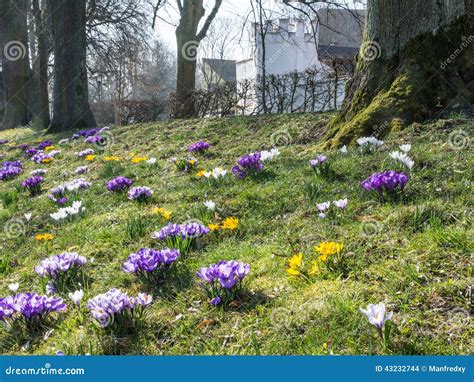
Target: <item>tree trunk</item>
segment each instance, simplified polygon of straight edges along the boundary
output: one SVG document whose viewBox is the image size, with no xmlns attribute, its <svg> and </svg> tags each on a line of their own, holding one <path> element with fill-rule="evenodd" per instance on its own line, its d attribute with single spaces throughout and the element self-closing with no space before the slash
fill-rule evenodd
<svg viewBox="0 0 474 382">
<path fill-rule="evenodd" d="M 440 116 L 450 111 L 472 108 L 474 103 L 474 0 L 368 0 L 368 12 L 364 40 L 357 61 L 356 70 L 352 79 L 346 87 L 346 97 L 340 115 L 332 125 L 327 137 L 329 140 L 327 146 L 333 147 L 351 142 L 361 136 L 373 135 L 382 137 L 391 131 L 400 129 L 413 122 Z"/>
<path fill-rule="evenodd" d="M 187 118 L 196 116 L 196 111 L 194 95 L 196 78 L 196 68 L 197 50 L 201 41 L 205 36 L 220 7 L 222 0 L 215 0 L 213 8 L 207 17 L 199 33 L 198 28 L 201 19 L 205 14 L 205 10 L 203 6 L 203 0 L 178 0 L 178 5 L 180 13 L 180 21 L 176 30 L 177 48 L 177 69 L 176 102 L 174 108 L 174 118 Z"/>
<path fill-rule="evenodd" d="M 39 4 L 39 0 L 32 0 L 32 8 L 34 20 L 34 25 L 35 37 L 37 44 L 37 53 L 33 60 L 32 80 L 32 93 L 30 100 L 32 115 L 32 122 L 34 127 L 40 129 L 45 129 L 49 127 L 50 121 L 49 105 L 48 84 L 48 58 L 49 60 L 48 47 L 45 31 L 45 18 L 42 10 Z"/>
<path fill-rule="evenodd" d="M 4 0 L 0 2 L 0 43 L 2 55 L 2 64 L 4 95 L 5 108 L 3 119 L 0 130 L 8 129 L 25 125 L 29 122 L 28 103 L 29 61 L 28 50 L 27 9 L 27 0 Z"/>
<path fill-rule="evenodd" d="M 203 0 L 184 0 L 183 7 L 179 24 L 176 30 L 177 50 L 177 73 L 176 96 L 176 104 L 174 114 L 175 118 L 183 118 L 195 116 L 194 94 L 196 77 L 196 67 L 197 51 L 199 44 L 197 40 L 198 26 L 199 22 L 205 13 L 203 6 Z"/>
<path fill-rule="evenodd" d="M 91 111 L 88 99 L 88 84 L 86 64 L 86 42 L 85 17 L 86 0 L 65 1 L 61 0 L 49 0 L 49 10 L 51 14 L 54 57 L 54 83 L 53 106 L 53 119 L 51 125 L 52 131 L 62 131 L 70 129 L 92 127 L 96 126 L 95 119 Z"/>
</svg>

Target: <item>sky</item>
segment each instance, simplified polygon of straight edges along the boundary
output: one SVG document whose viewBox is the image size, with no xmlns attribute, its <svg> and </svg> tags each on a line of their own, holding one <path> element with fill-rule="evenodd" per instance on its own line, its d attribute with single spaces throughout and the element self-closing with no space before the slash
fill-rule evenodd
<svg viewBox="0 0 474 382">
<path fill-rule="evenodd" d="M 240 33 L 242 26 L 248 17 L 251 10 L 251 0 L 224 0 L 215 19 L 222 18 L 231 22 L 230 28 L 236 28 L 236 35 L 238 35 L 227 58 L 238 60 L 249 58 L 251 53 L 249 37 L 248 33 Z M 159 12 L 160 19 L 158 19 L 155 28 L 155 34 L 172 52 L 176 52 L 176 46 L 175 31 L 179 16 L 175 1 L 169 1 L 167 6 Z M 334 2 L 351 3 L 357 8 L 364 7 L 365 0 L 333 0 Z M 281 1 L 277 0 L 266 0 L 267 6 L 275 11 L 281 6 Z M 212 8 L 215 0 L 204 0 L 206 15 L 201 22 L 203 22 L 205 18 Z M 277 15 L 282 15 L 279 11 Z"/>
</svg>

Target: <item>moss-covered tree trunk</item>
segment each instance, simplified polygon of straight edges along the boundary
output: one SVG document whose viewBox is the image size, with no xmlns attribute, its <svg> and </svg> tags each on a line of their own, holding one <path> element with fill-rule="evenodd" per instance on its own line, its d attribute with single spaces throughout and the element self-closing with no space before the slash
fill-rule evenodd
<svg viewBox="0 0 474 382">
<path fill-rule="evenodd" d="M 4 101 L 5 105 L 3 119 L 0 126 L 0 130 L 12 128 L 25 125 L 29 122 L 28 101 L 28 92 L 29 88 L 28 83 L 30 74 L 28 48 L 27 13 L 28 2 L 25 0 L 2 0 L 0 3 L 0 45 L 2 62 Z"/>
<path fill-rule="evenodd" d="M 96 127 L 95 119 L 91 111 L 88 99 L 88 84 L 86 62 L 86 32 L 85 28 L 86 18 L 85 12 L 86 6 L 86 0 L 65 1 L 61 0 L 48 0 L 48 6 L 51 17 L 52 25 L 54 62 L 53 118 L 51 124 L 51 131 L 60 131 L 77 128 Z"/>
<path fill-rule="evenodd" d="M 356 70 L 353 78 L 346 87 L 346 97 L 341 113 L 332 125 L 328 135 L 328 145 L 333 147 L 351 142 L 359 136 L 375 135 L 382 137 L 392 130 L 401 128 L 413 122 L 439 116 L 452 110 L 460 110 L 472 108 L 474 104 L 474 0 L 368 0 L 368 13 L 363 45 L 357 58 Z"/>
</svg>

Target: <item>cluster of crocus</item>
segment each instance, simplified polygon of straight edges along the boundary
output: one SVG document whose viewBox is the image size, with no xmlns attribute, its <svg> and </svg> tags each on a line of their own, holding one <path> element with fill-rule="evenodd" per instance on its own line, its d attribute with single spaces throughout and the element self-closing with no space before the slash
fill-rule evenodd
<svg viewBox="0 0 474 382">
<path fill-rule="evenodd" d="M 134 187 L 129 190 L 127 196 L 129 200 L 145 201 L 154 194 L 150 187 L 142 186 L 138 186 L 140 187 Z"/>
<path fill-rule="evenodd" d="M 48 163 L 52 161 L 54 157 L 53 153 L 46 154 L 40 151 L 39 151 L 31 157 L 31 161 L 32 161 L 38 164 L 44 163 Z"/>
<path fill-rule="evenodd" d="M 341 243 L 333 242 L 323 242 L 314 248 L 316 252 L 320 253 L 320 260 L 324 262 L 325 261 L 327 260 L 329 256 L 337 254 L 340 254 L 344 247 L 345 246 Z"/>
<path fill-rule="evenodd" d="M 48 147 L 52 146 L 53 144 L 54 143 L 50 140 L 45 140 L 43 141 L 38 143 L 36 147 L 39 150 L 44 150 Z"/>
<path fill-rule="evenodd" d="M 218 180 L 222 179 L 223 178 L 227 175 L 228 171 L 221 168 L 222 167 L 217 167 L 210 171 L 201 171 L 196 174 L 197 177 L 203 177 L 207 179 Z"/>
<path fill-rule="evenodd" d="M 37 169 L 32 171 L 31 170 L 30 175 L 34 176 L 38 176 L 45 175 L 47 172 L 47 170 L 43 169 Z"/>
<path fill-rule="evenodd" d="M 39 176 L 35 175 L 37 176 L 33 176 L 26 179 L 22 182 L 22 187 L 30 192 L 30 195 L 36 195 L 41 192 L 41 184 L 44 180 L 43 176 Z"/>
<path fill-rule="evenodd" d="M 392 318 L 393 312 L 386 312 L 386 308 L 384 303 L 379 303 L 377 304 L 369 304 L 366 309 L 360 308 L 360 310 L 367 318 L 370 324 L 374 325 L 376 328 L 378 333 L 382 340 L 386 339 L 385 338 L 383 329 L 387 321 L 388 321 Z"/>
<path fill-rule="evenodd" d="M 204 141 L 200 141 L 192 144 L 188 147 L 188 151 L 192 153 L 200 153 L 205 151 L 210 148 L 210 144 Z"/>
<path fill-rule="evenodd" d="M 211 232 L 209 228 L 201 224 L 194 222 L 183 224 L 175 224 L 171 223 L 164 227 L 160 230 L 153 233 L 151 238 L 164 241 L 169 248 L 178 248 L 181 254 L 186 254 L 191 246 L 196 243 L 196 239 L 204 236 Z"/>
<path fill-rule="evenodd" d="M 357 139 L 357 142 L 362 150 L 365 151 L 371 151 L 376 149 L 384 144 L 384 142 L 372 136 L 370 137 L 362 137 Z"/>
<path fill-rule="evenodd" d="M 343 199 L 342 199 L 331 202 L 332 201 L 321 202 L 323 203 L 317 203 L 316 206 L 319 212 L 319 217 L 323 218 L 323 219 L 327 217 L 329 210 L 331 205 L 333 205 L 340 210 L 344 210 L 347 206 L 348 200 L 347 198 Z"/>
<path fill-rule="evenodd" d="M 86 138 L 94 135 L 98 133 L 101 129 L 99 128 L 95 128 L 91 129 L 81 130 L 75 133 L 71 138 L 72 139 L 76 139 L 82 137 Z"/>
<path fill-rule="evenodd" d="M 327 162 L 327 157 L 321 154 L 318 154 L 315 159 L 310 160 L 309 162 L 315 174 L 323 177 L 327 177 L 329 175 L 330 171 L 330 166 L 328 160 Z"/>
<path fill-rule="evenodd" d="M 63 206 L 67 203 L 68 199 L 65 194 L 69 192 L 74 192 L 85 189 L 89 188 L 92 184 L 83 178 L 79 178 L 62 184 L 55 187 L 51 190 L 51 195 L 49 195 L 49 199 L 58 204 Z"/>
<path fill-rule="evenodd" d="M 97 144 L 102 144 L 105 142 L 105 138 L 103 137 L 99 134 L 95 135 L 93 135 L 88 137 L 84 140 L 86 143 Z"/>
<path fill-rule="evenodd" d="M 28 325 L 42 323 L 50 313 L 64 311 L 67 307 L 62 298 L 58 298 L 39 295 L 35 292 L 29 292 L 27 293 L 19 293 L 14 296 L 10 296 L 0 299 L 0 320 L 5 321 L 5 319 L 14 319 L 17 317 L 24 318 Z"/>
<path fill-rule="evenodd" d="M 415 163 L 413 159 L 408 156 L 405 152 L 394 151 L 389 153 L 389 156 L 396 161 L 399 162 L 411 170 L 413 167 Z"/>
<path fill-rule="evenodd" d="M 196 167 L 199 163 L 197 159 L 193 158 L 181 159 L 174 157 L 170 159 L 175 165 L 179 171 L 182 171 L 187 172 L 192 169 Z"/>
<path fill-rule="evenodd" d="M 117 176 L 117 177 L 109 181 L 106 186 L 107 190 L 113 192 L 123 192 L 129 189 L 133 183 L 133 181 L 125 177 L 121 176 Z"/>
<path fill-rule="evenodd" d="M 47 233 L 42 233 L 44 234 L 36 234 L 35 236 L 35 240 L 38 241 L 49 241 L 53 240 L 55 236 L 51 234 Z"/>
<path fill-rule="evenodd" d="M 56 221 L 59 222 L 68 219 L 72 218 L 84 212 L 85 212 L 86 208 L 82 206 L 82 201 L 74 201 L 71 207 L 67 207 L 61 208 L 55 213 L 50 214 L 51 218 Z"/>
<path fill-rule="evenodd" d="M 25 150 L 24 157 L 26 158 L 30 158 L 32 157 L 40 151 L 35 148 L 26 148 Z"/>
<path fill-rule="evenodd" d="M 271 161 L 280 156 L 280 152 L 277 148 L 273 148 L 270 150 L 264 150 L 260 152 L 260 160 L 263 162 Z"/>
<path fill-rule="evenodd" d="M 232 168 L 232 173 L 238 178 L 242 179 L 248 176 L 254 176 L 264 168 L 264 164 L 261 160 L 261 153 L 259 152 L 254 153 L 242 156 L 237 162 L 238 164 Z"/>
<path fill-rule="evenodd" d="M 317 273 L 319 269 L 318 262 L 315 260 L 312 261 L 309 269 L 305 270 L 303 267 L 303 253 L 296 253 L 288 260 L 288 264 L 287 273 L 291 276 L 301 276 L 305 277 L 313 275 Z"/>
<path fill-rule="evenodd" d="M 162 219 L 166 221 L 170 220 L 171 216 L 171 211 L 168 210 L 162 207 L 154 207 L 152 210 L 153 213 L 160 215 Z"/>
<path fill-rule="evenodd" d="M 89 148 L 82 151 L 76 153 L 76 157 L 77 156 L 81 158 L 88 157 L 86 156 L 92 155 L 94 154 L 94 150 Z"/>
<path fill-rule="evenodd" d="M 141 157 L 135 156 L 134 155 L 131 159 L 131 162 L 135 164 L 137 164 L 148 161 L 150 159 L 146 156 Z"/>
<path fill-rule="evenodd" d="M 42 277 L 52 279 L 53 287 L 58 290 L 62 290 L 65 286 L 69 285 L 71 281 L 74 281 L 81 267 L 82 267 L 87 263 L 87 259 L 75 252 L 67 252 L 57 255 L 53 255 L 42 260 L 39 265 L 35 267 L 35 272 Z"/>
<path fill-rule="evenodd" d="M 87 166 L 80 166 L 78 167 L 74 170 L 74 172 L 75 174 L 80 175 L 87 173 L 89 171 L 89 167 Z"/>
<path fill-rule="evenodd" d="M 20 161 L 16 161 L 14 162 L 2 162 L 0 170 L 0 180 L 4 181 L 15 177 L 22 173 L 22 165 Z"/>
<path fill-rule="evenodd" d="M 136 320 L 139 320 L 143 315 L 144 310 L 152 303 L 152 296 L 140 292 L 136 297 L 130 297 L 127 293 L 123 292 L 119 289 L 113 288 L 106 293 L 98 295 L 88 301 L 86 307 L 90 310 L 93 317 L 98 323 L 101 328 L 114 328 L 125 329 L 135 324 Z"/>
<path fill-rule="evenodd" d="M 165 275 L 165 272 L 169 270 L 174 262 L 180 257 L 180 251 L 176 249 L 170 249 L 166 248 L 162 250 L 159 250 L 147 248 L 142 248 L 138 251 L 130 255 L 127 260 L 123 265 L 123 270 L 128 273 L 134 273 L 139 277 L 155 283 L 163 279 Z"/>
<path fill-rule="evenodd" d="M 361 183 L 361 185 L 365 190 L 370 191 L 375 191 L 381 195 L 388 193 L 393 193 L 398 190 L 403 191 L 409 179 L 408 175 L 402 172 L 391 171 L 387 171 L 382 173 L 375 173 Z"/>
<path fill-rule="evenodd" d="M 242 281 L 249 272 L 250 268 L 249 264 L 244 263 L 233 260 L 229 261 L 222 260 L 216 264 L 201 268 L 197 275 L 202 281 L 202 285 L 208 295 L 211 299 L 211 304 L 215 306 L 221 304 L 226 305 L 236 297 L 242 291 Z"/>
</svg>

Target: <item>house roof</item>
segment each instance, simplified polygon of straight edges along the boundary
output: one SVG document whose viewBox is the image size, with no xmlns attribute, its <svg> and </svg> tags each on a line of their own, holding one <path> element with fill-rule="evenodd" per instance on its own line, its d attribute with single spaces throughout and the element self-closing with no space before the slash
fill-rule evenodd
<svg viewBox="0 0 474 382">
<path fill-rule="evenodd" d="M 226 82 L 231 82 L 236 81 L 236 60 L 223 60 L 219 59 L 203 58 L 203 64 L 207 65 L 218 75 L 220 79 Z"/>
<path fill-rule="evenodd" d="M 321 43 L 318 47 L 318 54 L 320 59 L 343 58 L 349 59 L 353 59 L 357 54 L 360 48 L 354 47 L 343 46 L 327 45 L 321 45 Z"/>
</svg>

